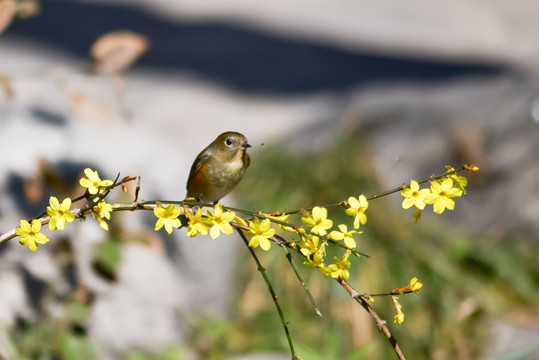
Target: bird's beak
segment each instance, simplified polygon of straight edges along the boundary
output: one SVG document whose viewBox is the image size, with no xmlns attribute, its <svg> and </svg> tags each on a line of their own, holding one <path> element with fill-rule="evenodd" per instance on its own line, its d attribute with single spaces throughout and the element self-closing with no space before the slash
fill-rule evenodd
<svg viewBox="0 0 539 360">
<path fill-rule="evenodd" d="M 245 148 L 247 148 L 251 147 L 251 145 L 247 143 L 243 143 L 241 146 Z"/>
</svg>

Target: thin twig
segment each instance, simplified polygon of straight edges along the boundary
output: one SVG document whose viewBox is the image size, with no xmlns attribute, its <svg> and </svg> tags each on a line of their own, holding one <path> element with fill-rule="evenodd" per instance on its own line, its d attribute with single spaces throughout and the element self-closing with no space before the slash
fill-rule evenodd
<svg viewBox="0 0 539 360">
<path fill-rule="evenodd" d="M 427 179 L 422 180 L 417 183 L 421 184 L 442 178 L 452 174 L 467 170 L 464 165 L 462 168 L 452 170 L 440 175 L 432 175 Z M 407 185 L 403 183 L 401 186 L 389 190 L 382 193 L 376 194 L 366 198 L 369 201 L 401 191 L 405 188 L 410 186 L 410 184 Z M 314 207 L 310 207 L 288 211 L 274 215 L 279 216 L 285 213 L 290 215 L 302 213 L 306 211 L 311 211 Z M 329 204 L 321 207 L 330 208 L 334 208 L 338 207 L 345 206 L 346 201 L 344 200 L 337 203 Z"/>
<path fill-rule="evenodd" d="M 278 301 L 278 298 L 274 291 L 271 283 L 266 273 L 265 268 L 261 264 L 253 249 L 249 247 L 249 243 L 246 237 L 241 230 L 237 229 L 238 233 L 247 247 L 252 257 L 256 263 L 257 267 L 261 274 L 266 284 L 276 308 L 280 318 L 281 323 L 285 332 L 288 342 L 290 350 L 292 356 L 292 360 L 298 359 L 298 355 L 296 354 L 290 333 L 288 327 L 287 322 L 284 317 L 283 313 Z"/>
<path fill-rule="evenodd" d="M 304 289 L 308 298 L 316 313 L 318 316 L 323 317 L 322 313 L 309 289 L 308 285 L 307 285 L 299 271 L 292 257 L 292 254 L 286 246 L 287 241 L 283 238 L 275 234 L 274 237 L 278 242 L 279 246 L 282 248 L 285 253 L 285 256 L 293 269 L 295 274 L 299 281 L 301 285 Z"/>
</svg>

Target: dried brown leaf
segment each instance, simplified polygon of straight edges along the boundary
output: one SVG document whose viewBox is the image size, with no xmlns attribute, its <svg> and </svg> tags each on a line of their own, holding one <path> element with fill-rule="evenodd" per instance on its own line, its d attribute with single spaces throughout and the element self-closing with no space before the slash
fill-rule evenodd
<svg viewBox="0 0 539 360">
<path fill-rule="evenodd" d="M 145 36 L 131 31 L 123 30 L 118 30 L 103 35 L 95 41 L 90 50 L 90 55 L 94 61 L 98 73 L 106 75 L 116 74 L 122 72 L 132 65 L 136 61 L 149 49 L 149 39 Z"/>
</svg>

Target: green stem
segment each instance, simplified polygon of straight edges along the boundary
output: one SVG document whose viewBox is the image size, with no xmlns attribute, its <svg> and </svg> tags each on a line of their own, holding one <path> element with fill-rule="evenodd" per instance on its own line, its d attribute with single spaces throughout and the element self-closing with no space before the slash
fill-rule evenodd
<svg viewBox="0 0 539 360">
<path fill-rule="evenodd" d="M 287 259 L 292 267 L 301 285 L 304 289 L 310 302 L 314 309 L 317 315 L 321 317 L 324 317 L 323 316 L 319 308 L 306 283 L 303 279 L 295 263 L 289 250 L 284 246 L 280 247 L 283 249 L 286 255 L 285 255 Z"/>
<path fill-rule="evenodd" d="M 290 350 L 293 359 L 299 358 L 296 354 L 290 333 L 288 328 L 287 321 L 286 321 L 281 308 L 278 302 L 278 298 L 274 291 L 270 281 L 266 273 L 265 268 L 261 264 L 253 249 L 249 247 L 249 243 L 247 239 L 241 230 L 236 230 L 244 242 L 257 265 L 258 270 L 260 271 L 270 293 L 280 318 L 281 323 L 285 332 Z"/>
</svg>

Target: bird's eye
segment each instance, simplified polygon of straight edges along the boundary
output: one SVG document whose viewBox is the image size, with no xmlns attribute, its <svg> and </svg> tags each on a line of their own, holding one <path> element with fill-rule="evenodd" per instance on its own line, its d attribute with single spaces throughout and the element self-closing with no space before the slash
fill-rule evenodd
<svg viewBox="0 0 539 360">
<path fill-rule="evenodd" d="M 228 137 L 225 141 L 225 145 L 230 146 L 232 145 L 233 141 L 229 138 Z"/>
</svg>

